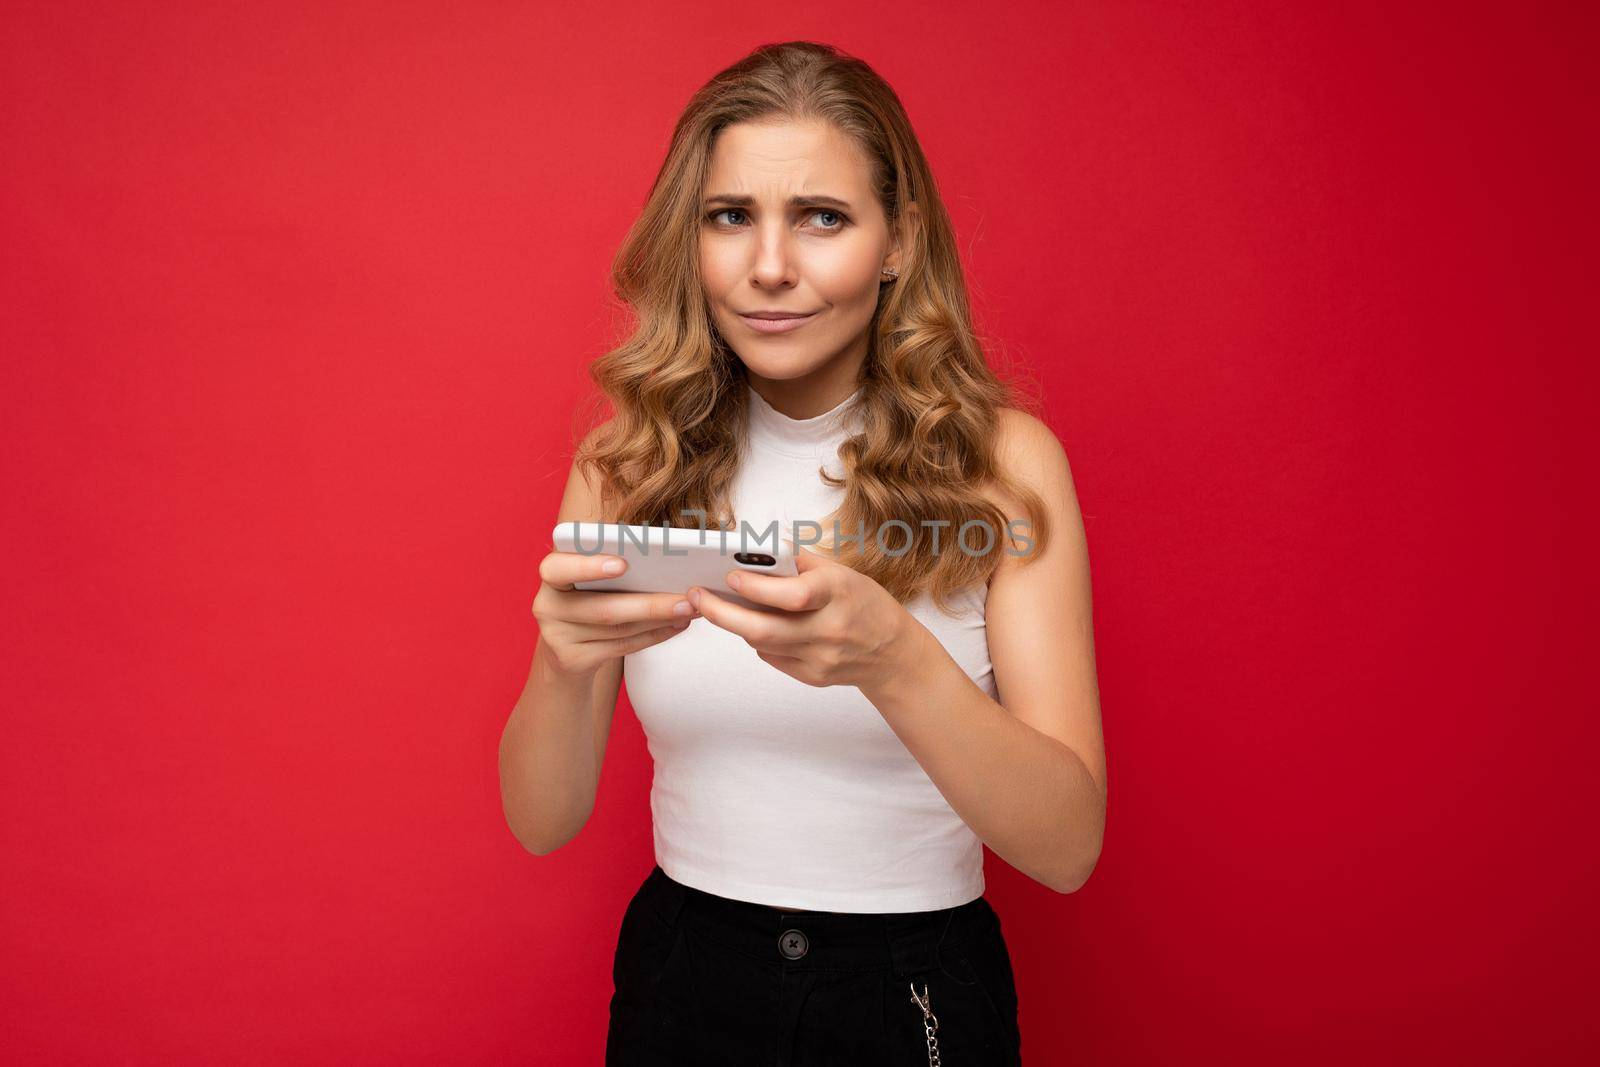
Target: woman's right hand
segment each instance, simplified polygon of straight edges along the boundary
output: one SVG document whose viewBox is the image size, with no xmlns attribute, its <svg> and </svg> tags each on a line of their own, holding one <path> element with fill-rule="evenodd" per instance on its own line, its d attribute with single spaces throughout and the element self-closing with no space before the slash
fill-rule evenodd
<svg viewBox="0 0 1600 1067">
<path fill-rule="evenodd" d="M 626 572 L 627 561 L 616 555 L 556 551 L 548 552 L 539 565 L 541 583 L 532 607 L 540 632 L 539 642 L 552 668 L 575 677 L 591 676 L 607 661 L 660 642 L 684 630 L 698 614 L 680 593 L 621 592 L 574 589 L 575 582 L 612 578 Z M 622 569 L 613 574 L 602 569 L 610 560 L 622 563 Z M 681 603 L 689 612 L 676 615 L 674 607 Z"/>
</svg>

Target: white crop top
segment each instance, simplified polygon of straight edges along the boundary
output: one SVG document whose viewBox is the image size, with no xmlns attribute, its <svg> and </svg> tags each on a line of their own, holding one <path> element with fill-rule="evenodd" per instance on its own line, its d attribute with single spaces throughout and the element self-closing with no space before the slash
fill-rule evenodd
<svg viewBox="0 0 1600 1067">
<path fill-rule="evenodd" d="M 985 892 L 982 845 L 866 697 L 855 686 L 812 687 L 770 666 L 740 637 L 697 616 L 683 633 L 624 657 L 624 682 L 654 762 L 651 802 L 656 863 L 674 880 L 721 897 L 798 909 L 866 913 L 935 910 L 967 903 Z M 746 384 L 750 415 L 730 503 L 735 517 L 760 535 L 776 518 L 782 537 L 793 538 L 795 521 L 816 521 L 826 543 L 833 539 L 832 513 L 844 493 L 821 482 L 819 466 L 838 477 L 837 446 L 854 431 L 858 391 L 827 413 L 798 421 L 779 412 Z M 961 591 L 950 606 L 960 617 L 946 616 L 924 592 L 905 605 L 986 693 L 996 693 L 985 628 L 986 583 Z M 903 532 L 890 528 L 885 541 L 896 546 Z M 801 526 L 802 537 L 817 538 L 816 528 Z"/>
</svg>

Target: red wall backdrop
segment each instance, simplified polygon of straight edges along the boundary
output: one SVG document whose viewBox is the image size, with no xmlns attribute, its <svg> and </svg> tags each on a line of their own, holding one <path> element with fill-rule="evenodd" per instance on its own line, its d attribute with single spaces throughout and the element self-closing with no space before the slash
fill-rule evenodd
<svg viewBox="0 0 1600 1067">
<path fill-rule="evenodd" d="M 1082 892 L 1058 896 L 989 856 L 989 888 L 1012 945 L 1029 1064 L 1575 1062 L 1596 1055 L 1593 774 L 1596 691 L 1579 658 L 1593 643 L 1593 243 L 1595 27 L 1576 5 L 950 4 L 934 10 L 823 3 L 794 18 L 761 18 L 737 5 L 11 3 L 1 17 L 0 349 L 4 349 L 4 723 L 0 1037 L 7 1063 L 598 1063 L 613 949 L 623 906 L 651 864 L 648 756 L 635 718 L 619 711 L 596 816 L 575 843 L 546 858 L 522 852 L 501 820 L 495 752 L 536 636 L 529 610 L 565 472 L 585 363 L 606 348 L 608 260 L 648 188 L 678 110 L 702 79 L 764 40 L 826 39 L 870 60 L 901 92 L 949 199 L 992 353 L 1035 376 L 1074 467 L 1090 540 L 1112 799 L 1103 860 Z"/>
</svg>

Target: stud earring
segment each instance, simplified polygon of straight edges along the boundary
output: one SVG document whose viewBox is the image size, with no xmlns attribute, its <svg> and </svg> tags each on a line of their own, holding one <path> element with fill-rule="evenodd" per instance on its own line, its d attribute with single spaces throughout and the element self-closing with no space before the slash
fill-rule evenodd
<svg viewBox="0 0 1600 1067">
<path fill-rule="evenodd" d="M 899 272 L 893 269 L 885 268 L 880 271 L 880 273 L 892 279 L 898 278 Z"/>
</svg>

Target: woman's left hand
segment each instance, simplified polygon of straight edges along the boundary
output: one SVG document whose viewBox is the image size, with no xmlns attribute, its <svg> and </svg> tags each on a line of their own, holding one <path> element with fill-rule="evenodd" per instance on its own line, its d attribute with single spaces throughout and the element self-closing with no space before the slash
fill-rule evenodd
<svg viewBox="0 0 1600 1067">
<path fill-rule="evenodd" d="M 765 662 L 804 683 L 818 687 L 838 685 L 870 686 L 886 680 L 905 666 L 920 623 L 876 581 L 824 555 L 796 547 L 797 576 L 780 576 L 734 569 L 726 578 L 730 588 L 750 601 L 781 610 L 774 612 L 756 610 L 731 602 L 700 586 L 689 590 L 689 598 L 706 620 L 743 638 Z"/>
</svg>

